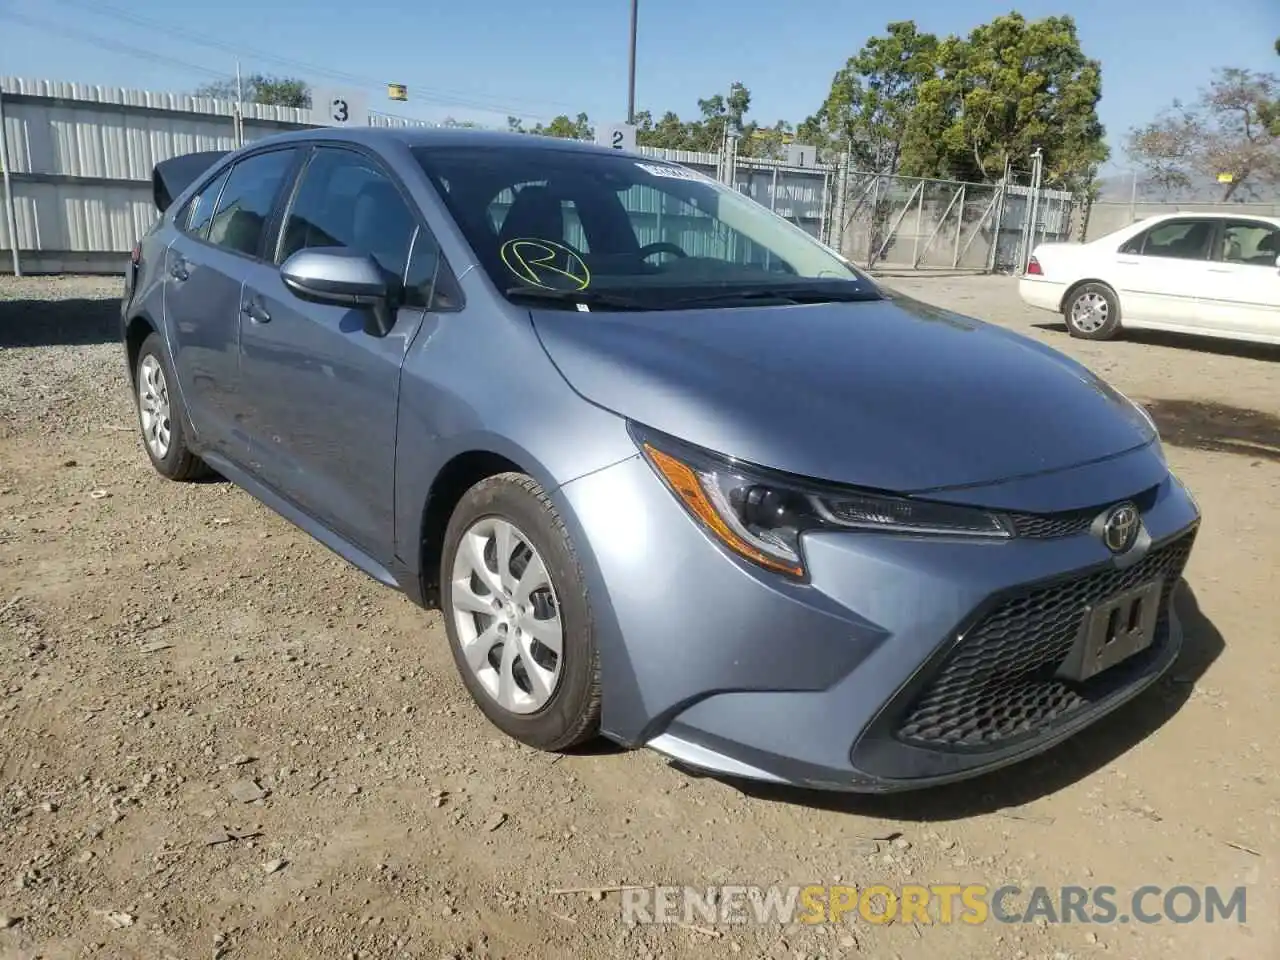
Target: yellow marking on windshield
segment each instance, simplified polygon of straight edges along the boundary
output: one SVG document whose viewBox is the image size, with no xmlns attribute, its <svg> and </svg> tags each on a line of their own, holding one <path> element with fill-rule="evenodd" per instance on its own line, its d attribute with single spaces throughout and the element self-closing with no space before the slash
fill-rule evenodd
<svg viewBox="0 0 1280 960">
<path fill-rule="evenodd" d="M 502 261 L 512 273 L 528 284 L 544 289 L 561 290 L 583 290 L 589 285 L 591 277 L 587 265 L 578 254 L 564 245 L 540 239 L 513 239 L 504 244 L 500 251 Z"/>
</svg>

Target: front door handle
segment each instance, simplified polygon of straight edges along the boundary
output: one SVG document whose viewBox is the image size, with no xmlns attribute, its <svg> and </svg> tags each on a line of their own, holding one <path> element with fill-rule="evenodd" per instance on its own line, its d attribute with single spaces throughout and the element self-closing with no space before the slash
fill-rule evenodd
<svg viewBox="0 0 1280 960">
<path fill-rule="evenodd" d="M 189 272 L 186 261 L 181 259 L 177 259 L 172 264 L 169 273 L 175 280 L 184 281 L 189 278 Z"/>
<path fill-rule="evenodd" d="M 270 316 L 267 310 L 256 300 L 250 300 L 243 303 L 241 309 L 241 313 L 248 317 L 252 321 L 256 323 L 266 323 L 270 321 Z"/>
</svg>

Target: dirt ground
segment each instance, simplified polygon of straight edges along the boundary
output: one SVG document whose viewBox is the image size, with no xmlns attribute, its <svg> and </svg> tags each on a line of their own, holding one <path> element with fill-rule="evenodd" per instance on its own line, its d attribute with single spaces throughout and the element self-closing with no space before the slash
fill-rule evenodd
<svg viewBox="0 0 1280 960">
<path fill-rule="evenodd" d="M 887 278 L 886 283 L 934 303 L 1010 325 L 1080 358 L 1155 413 L 1173 465 L 1200 500 L 1205 520 L 1180 601 L 1188 632 L 1185 656 L 1156 689 L 1048 755 L 976 782 L 915 795 L 875 798 L 767 790 L 689 776 L 652 754 L 601 748 L 558 759 L 511 744 L 486 723 L 457 680 L 439 619 L 374 583 L 228 483 L 172 484 L 153 473 L 139 442 L 114 325 L 120 284 L 113 279 L 0 279 L 0 958 L 678 958 L 712 956 L 956 960 L 1064 960 L 1100 956 L 1153 960 L 1263 960 L 1280 956 L 1280 768 L 1275 751 L 1280 720 L 1280 351 L 1150 336 L 1097 345 L 1070 340 L 1052 316 L 1025 311 L 1009 278 Z M 1247 886 L 1247 923 L 892 925 L 624 926 L 616 884 L 1004 883 L 1113 885 L 1120 901 L 1142 885 Z"/>
</svg>

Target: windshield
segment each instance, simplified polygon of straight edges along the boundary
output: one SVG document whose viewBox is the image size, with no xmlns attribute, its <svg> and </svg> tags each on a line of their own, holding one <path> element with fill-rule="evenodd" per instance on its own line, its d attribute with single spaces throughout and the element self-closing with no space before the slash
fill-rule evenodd
<svg viewBox="0 0 1280 960">
<path fill-rule="evenodd" d="M 802 230 L 750 199 L 690 169 L 660 160 L 530 144 L 501 149 L 489 147 L 416 148 L 415 157 L 441 194 L 488 276 L 509 299 L 588 309 L 661 309 L 696 304 L 700 307 L 729 306 L 772 299 L 783 303 L 880 298 L 873 283 Z"/>
</svg>

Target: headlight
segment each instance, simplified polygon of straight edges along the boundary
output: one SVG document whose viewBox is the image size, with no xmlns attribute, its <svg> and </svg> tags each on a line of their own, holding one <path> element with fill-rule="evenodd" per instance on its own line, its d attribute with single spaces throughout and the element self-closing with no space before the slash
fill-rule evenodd
<svg viewBox="0 0 1280 960">
<path fill-rule="evenodd" d="M 762 566 L 800 579 L 807 576 L 799 539 L 804 532 L 821 529 L 998 539 L 1012 538 L 1012 525 L 1003 516 L 977 509 L 816 484 L 737 462 L 631 424 L 631 431 L 644 456 L 692 516 L 728 548 Z"/>
</svg>

